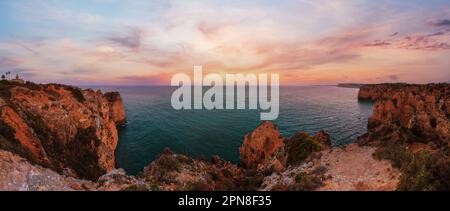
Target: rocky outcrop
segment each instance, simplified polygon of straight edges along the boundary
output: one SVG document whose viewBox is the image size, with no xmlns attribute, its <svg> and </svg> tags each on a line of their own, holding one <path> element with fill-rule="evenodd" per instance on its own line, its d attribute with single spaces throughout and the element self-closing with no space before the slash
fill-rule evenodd
<svg viewBox="0 0 450 211">
<path fill-rule="evenodd" d="M 29 163 L 26 159 L 12 153 L 0 150 L 0 190 L 5 191 L 119 191 L 124 190 L 137 191 L 135 190 L 146 191 L 151 190 L 151 186 L 143 178 L 126 175 L 125 171 L 121 169 L 115 169 L 102 176 L 95 182 L 87 180 L 77 179 L 73 177 L 62 175 L 50 169 Z"/>
<path fill-rule="evenodd" d="M 0 85 L 0 148 L 9 151 L 16 153 L 26 158 L 31 162 L 54 170 L 60 173 L 65 173 L 71 176 L 94 180 L 111 170 L 115 169 L 115 154 L 118 138 L 116 123 L 122 123 L 124 119 L 120 104 L 121 100 L 117 93 L 103 95 L 100 91 L 84 90 L 69 86 L 53 84 L 39 85 L 28 82 L 24 84 L 13 83 L 2 81 Z"/>
<path fill-rule="evenodd" d="M 145 178 L 146 182 L 153 185 L 155 189 L 167 191 L 224 191 L 247 190 L 252 189 L 256 189 L 259 184 L 255 184 L 254 177 L 248 176 L 246 170 L 221 159 L 217 156 L 214 156 L 211 161 L 207 161 L 199 159 L 194 159 L 184 155 L 175 154 L 168 149 L 148 166 L 144 170 L 140 177 Z"/>
<path fill-rule="evenodd" d="M 5 191 L 73 191 L 88 190 L 96 186 L 90 181 L 76 179 L 71 177 L 67 177 L 57 173 L 49 169 L 34 165 L 31 164 L 23 158 L 6 151 L 0 150 L 0 190 Z"/>
<path fill-rule="evenodd" d="M 105 93 L 104 95 L 105 97 L 108 101 L 110 105 L 110 110 L 111 116 L 113 120 L 116 124 L 118 126 L 122 126 L 126 124 L 126 117 L 124 104 L 122 98 L 118 92 L 111 92 L 109 93 Z"/>
<path fill-rule="evenodd" d="M 374 159 L 371 155 L 376 151 L 376 147 L 352 145 L 342 148 L 332 148 L 331 137 L 322 130 L 314 136 L 301 132 L 285 139 L 280 133 L 276 125 L 270 122 L 264 122 L 252 132 L 245 136 L 243 145 L 240 149 L 241 166 L 223 160 L 217 156 L 213 156 L 211 160 L 196 159 L 166 150 L 154 161 L 147 166 L 140 175 L 134 176 L 127 175 L 123 170 L 114 168 L 115 160 L 114 153 L 117 143 L 117 126 L 126 122 L 125 113 L 122 100 L 117 92 L 103 95 L 100 91 L 82 90 L 74 87 L 52 84 L 46 85 L 0 83 L 0 190 L 86 190 L 115 191 L 119 190 L 138 191 L 159 190 L 176 191 L 197 190 L 203 191 L 210 190 L 220 191 L 251 190 L 394 190 L 401 174 L 387 162 Z M 382 93 L 363 87 L 360 95 L 361 99 L 375 100 L 374 114 L 369 121 L 369 132 L 359 140 L 371 144 L 390 140 L 406 142 L 420 140 L 424 143 L 431 142 L 438 146 L 448 142 L 448 86 L 434 85 L 420 87 L 384 86 L 374 88 Z"/>
<path fill-rule="evenodd" d="M 439 146 L 450 144 L 450 84 L 444 84 L 414 85 L 400 84 L 382 84 L 378 85 L 368 85 L 361 87 L 358 98 L 362 100 L 370 100 L 374 101 L 374 106 L 373 113 L 368 122 L 368 133 L 359 139 L 363 143 L 371 143 L 391 141 L 396 141 L 405 143 L 432 143 Z"/>
<path fill-rule="evenodd" d="M 314 137 L 314 139 L 318 141 L 320 145 L 322 150 L 329 149 L 332 147 L 332 141 L 330 135 L 325 132 L 326 131 L 320 130 Z"/>
<path fill-rule="evenodd" d="M 351 144 L 344 147 L 325 150 L 321 151 L 321 156 L 315 158 L 296 166 L 293 166 L 278 174 L 273 174 L 264 178 L 260 190 L 265 191 L 309 191 L 313 190 L 326 191 L 392 191 L 396 190 L 400 174 L 399 170 L 395 169 L 388 161 L 379 161 L 372 157 L 376 149 L 375 147 L 360 146 L 356 144 Z"/>
<path fill-rule="evenodd" d="M 250 133 L 245 136 L 243 145 L 241 146 L 240 151 L 241 164 L 248 169 L 255 169 L 259 172 L 269 173 L 276 172 L 281 172 L 286 169 L 286 167 L 297 165 L 303 162 L 316 152 L 317 152 L 331 148 L 331 139 L 329 135 L 323 131 L 318 132 L 314 137 L 306 133 L 298 133 L 287 139 L 282 136 L 276 126 L 271 122 L 263 122 L 260 126 Z"/>
<path fill-rule="evenodd" d="M 401 169 L 401 176 L 398 183 L 398 190 L 418 191 L 445 190 L 450 190 L 450 153 L 449 149 L 450 145 L 450 84 L 411 85 L 403 84 L 382 84 L 378 85 L 370 85 L 362 87 L 359 94 L 360 99 L 374 101 L 373 113 L 368 122 L 368 132 L 357 140 L 361 145 L 377 146 L 374 156 L 379 159 L 385 159 L 390 161 L 394 167 Z"/>
<path fill-rule="evenodd" d="M 284 144 L 284 139 L 281 135 L 276 126 L 271 122 L 264 122 L 252 132 L 246 135 L 245 134 L 244 142 L 240 149 L 240 157 L 242 165 L 246 168 L 251 168 L 256 169 L 259 171 L 273 170 L 274 171 L 282 171 L 284 168 L 285 159 Z"/>
<path fill-rule="evenodd" d="M 265 159 L 255 159 L 258 165 L 249 163 L 248 167 L 241 167 L 223 160 L 217 156 L 213 156 L 210 161 L 202 159 L 195 159 L 184 155 L 176 154 L 167 149 L 154 161 L 145 168 L 142 173 L 136 176 L 130 176 L 120 169 L 114 169 L 103 175 L 95 182 L 77 179 L 59 174 L 52 170 L 31 164 L 24 159 L 11 153 L 0 150 L 0 190 L 47 190 L 68 191 L 75 190 L 104 191 L 236 191 L 261 190 L 265 191 L 280 190 L 300 191 L 321 190 L 394 190 L 398 180 L 398 172 L 389 163 L 375 160 L 370 155 L 375 151 L 375 147 L 362 147 L 354 145 L 341 149 L 335 149 L 321 148 L 329 145 L 329 136 L 323 131 L 312 137 L 305 133 L 299 133 L 290 138 L 286 139 L 281 136 L 273 123 L 265 122 L 248 136 L 242 150 L 243 157 L 249 160 L 257 157 L 247 153 L 258 153 L 264 156 L 266 152 L 275 152 L 271 147 L 252 147 L 253 141 L 258 142 L 265 139 L 265 146 L 274 146 L 273 141 L 278 143 L 277 153 L 273 153 Z M 274 160 L 278 160 L 282 168 L 277 169 L 272 166 Z"/>
</svg>

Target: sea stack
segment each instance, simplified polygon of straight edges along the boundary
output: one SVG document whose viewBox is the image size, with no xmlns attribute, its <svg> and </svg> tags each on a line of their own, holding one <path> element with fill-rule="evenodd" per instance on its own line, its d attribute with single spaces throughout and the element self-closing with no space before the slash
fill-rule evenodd
<svg viewBox="0 0 450 211">
<path fill-rule="evenodd" d="M 126 117 L 124 104 L 121 96 L 120 93 L 116 92 L 110 92 L 104 94 L 105 97 L 108 101 L 110 105 L 110 109 L 111 115 L 113 119 L 117 126 L 124 126 L 126 123 Z"/>
</svg>

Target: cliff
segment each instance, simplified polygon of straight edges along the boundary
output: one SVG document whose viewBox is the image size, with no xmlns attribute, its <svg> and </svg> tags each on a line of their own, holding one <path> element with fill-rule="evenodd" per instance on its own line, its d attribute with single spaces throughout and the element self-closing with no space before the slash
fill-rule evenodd
<svg viewBox="0 0 450 211">
<path fill-rule="evenodd" d="M 305 133 L 299 133 L 289 138 L 282 137 L 276 126 L 269 122 L 265 122 L 247 136 L 241 151 L 243 162 L 249 162 L 247 167 L 238 166 L 213 155 L 212 160 L 196 159 L 166 150 L 154 161 L 147 166 L 140 175 L 130 176 L 120 169 L 114 169 L 103 175 L 96 181 L 82 180 L 60 174 L 49 169 L 34 165 L 25 159 L 11 153 L 0 150 L 0 190 L 63 190 L 116 191 L 120 190 L 131 191 L 210 191 L 289 190 L 293 191 L 324 190 L 394 190 L 399 174 L 386 162 L 379 162 L 372 158 L 374 147 L 360 147 L 356 145 L 342 149 L 329 149 L 329 136 L 323 131 L 312 137 Z M 280 146 L 276 151 L 285 153 L 274 153 L 273 147 L 259 147 L 261 139 L 268 146 Z M 270 156 L 255 160 L 255 164 L 248 159 L 258 158 L 254 154 L 270 154 Z M 282 169 L 271 168 L 274 160 L 279 159 Z"/>
<path fill-rule="evenodd" d="M 374 111 L 368 122 L 368 133 L 361 137 L 358 144 L 353 144 L 340 148 L 332 148 L 331 137 L 323 130 L 313 136 L 301 131 L 291 137 L 283 137 L 275 124 L 266 121 L 245 136 L 240 151 L 241 164 L 235 165 L 214 155 L 210 160 L 192 158 L 166 150 L 154 161 L 147 166 L 139 176 L 128 176 L 123 170 L 114 168 L 114 151 L 117 144 L 117 126 L 125 123 L 126 119 L 122 99 L 118 93 L 103 94 L 92 90 L 83 90 L 70 86 L 51 84 L 43 85 L 0 82 L 0 190 L 104 190 L 111 191 L 124 190 L 133 191 L 162 190 L 220 190 L 224 191 L 247 190 L 288 190 L 292 191 L 329 190 L 449 190 L 450 161 L 449 156 L 449 86 L 445 84 L 417 85 L 394 84 L 368 85 L 361 87 L 359 100 L 374 100 Z"/>
<path fill-rule="evenodd" d="M 354 83 L 341 83 L 337 85 L 337 87 L 346 88 L 356 88 L 358 89 L 365 85 L 366 84 Z"/>
<path fill-rule="evenodd" d="M 374 103 L 373 113 L 368 122 L 368 133 L 360 139 L 364 143 L 384 141 L 395 141 L 411 143 L 418 142 L 416 143 L 432 144 L 440 146 L 450 144 L 450 85 L 446 84 L 412 85 L 402 84 L 382 84 L 378 85 L 368 85 L 361 87 L 358 97 L 361 100 L 372 100 Z"/>
<path fill-rule="evenodd" d="M 124 104 L 122 98 L 118 92 L 111 92 L 103 94 L 109 103 L 110 107 L 110 113 L 113 120 L 116 124 L 118 126 L 122 126 L 126 124 L 126 117 Z"/>
<path fill-rule="evenodd" d="M 54 84 L 41 85 L 30 83 L 22 84 L 0 81 L 0 148 L 17 154 L 28 159 L 32 163 L 40 165 L 71 176 L 95 180 L 102 175 L 115 168 L 115 150 L 118 140 L 116 125 L 124 123 L 124 111 L 120 96 L 116 94 L 103 94 L 99 91 L 85 90 L 70 86 Z"/>
<path fill-rule="evenodd" d="M 450 84 L 411 85 L 405 84 L 381 84 L 363 86 L 359 93 L 359 100 L 372 100 L 374 104 L 373 113 L 368 122 L 368 133 L 359 138 L 358 142 L 363 145 L 377 146 L 377 151 L 373 154 L 379 159 L 387 159 L 397 168 L 402 170 L 398 190 L 416 191 L 431 190 L 450 190 Z"/>
<path fill-rule="evenodd" d="M 246 135 L 245 136 L 243 144 L 240 148 L 240 156 L 241 162 L 245 168 L 250 168 L 256 169 L 259 171 L 282 171 L 284 168 L 285 159 L 284 156 L 284 137 L 282 137 L 276 126 L 270 122 L 264 122 L 252 132 Z"/>
</svg>

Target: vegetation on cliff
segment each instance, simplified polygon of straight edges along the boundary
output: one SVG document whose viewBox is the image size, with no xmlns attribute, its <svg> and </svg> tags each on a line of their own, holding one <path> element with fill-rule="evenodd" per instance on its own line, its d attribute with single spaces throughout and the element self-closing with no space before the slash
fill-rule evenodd
<svg viewBox="0 0 450 211">
<path fill-rule="evenodd" d="M 297 133 L 292 137 L 286 140 L 286 151 L 288 156 L 287 157 L 286 164 L 289 165 L 297 165 L 301 163 L 307 159 L 312 153 L 316 152 L 321 151 L 321 147 L 320 144 L 315 138 L 310 136 L 306 133 Z"/>
<path fill-rule="evenodd" d="M 40 167 L 35 167 L 14 155 L 0 151 L 6 157 L 0 160 L 0 186 L 5 189 L 42 190 L 52 189 L 63 190 L 112 190 L 135 191 L 162 190 L 230 191 L 241 190 L 283 190 L 298 191 L 321 190 L 420 190 L 450 190 L 449 89 L 448 85 L 406 85 L 402 84 L 373 86 L 362 86 L 360 94 L 361 99 L 375 100 L 374 112 L 368 123 L 368 133 L 359 139 L 360 146 L 354 144 L 341 148 L 331 149 L 331 137 L 322 130 L 313 137 L 306 133 L 298 133 L 289 138 L 283 137 L 275 124 L 266 121 L 246 136 L 240 149 L 241 165 L 236 165 L 214 156 L 211 160 L 196 159 L 166 150 L 137 176 L 131 176 L 114 166 L 114 150 L 117 143 L 117 125 L 126 122 L 122 99 L 118 93 L 103 93 L 57 84 L 39 85 L 31 83 L 19 84 L 2 81 L 0 85 L 0 148 L 26 157 L 29 162 L 53 169 L 59 174 Z M 29 177 L 26 169 L 33 169 L 39 181 Z M 57 182 L 53 185 L 45 185 L 41 181 L 49 182 L 49 177 Z M 19 183 L 7 183 L 12 178 L 20 178 Z M 97 182 L 79 180 L 74 177 L 91 179 Z M 373 158 L 392 161 L 378 161 Z M 61 176 L 62 172 L 70 177 Z M 21 166 L 18 172 L 15 166 Z"/>
<path fill-rule="evenodd" d="M 395 167 L 401 169 L 402 175 L 398 186 L 398 190 L 423 190 L 427 191 L 434 190 L 450 190 L 450 156 L 449 152 L 450 140 L 450 84 L 413 85 L 403 84 L 364 85 L 359 92 L 359 99 L 369 99 L 374 101 L 374 114 L 369 118 L 368 133 L 359 139 L 360 144 L 377 146 L 378 148 L 374 156 L 380 159 L 390 160 Z"/>
<path fill-rule="evenodd" d="M 26 158 L 31 162 L 53 169 L 60 173 L 66 173 L 73 176 L 95 180 L 106 172 L 115 168 L 115 159 L 114 154 L 118 139 L 115 116 L 117 111 L 124 120 L 124 109 L 121 100 L 116 102 L 108 101 L 110 94 L 104 95 L 100 92 L 95 92 L 91 90 L 82 90 L 76 87 L 56 84 L 36 84 L 29 82 L 23 83 L 17 83 L 6 81 L 0 81 L 0 129 L 2 137 L 0 148 L 16 153 Z M 115 99 L 120 99 L 119 93 L 114 93 Z M 109 105 L 115 104 L 114 108 Z"/>
</svg>

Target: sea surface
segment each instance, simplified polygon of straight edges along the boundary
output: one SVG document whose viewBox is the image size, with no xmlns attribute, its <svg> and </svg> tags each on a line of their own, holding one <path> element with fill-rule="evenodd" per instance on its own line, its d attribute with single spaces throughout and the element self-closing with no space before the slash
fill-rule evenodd
<svg viewBox="0 0 450 211">
<path fill-rule="evenodd" d="M 260 123 L 260 110 L 186 110 L 178 111 L 173 109 L 170 100 L 174 89 L 170 87 L 156 86 L 154 87 L 91 87 L 105 92 L 110 91 L 116 91 L 120 92 L 125 104 L 128 121 L 126 127 L 119 129 L 119 143 L 116 153 L 117 167 L 125 169 L 129 174 L 137 174 L 166 148 L 170 148 L 175 152 L 197 157 L 201 156 L 207 158 L 215 154 L 236 164 L 239 160 L 239 148 L 242 144 L 244 135 L 257 127 Z M 358 89 L 342 88 L 331 86 L 305 86 L 301 87 L 280 87 L 280 116 L 275 122 L 284 136 L 288 137 L 300 131 L 305 131 L 311 134 L 324 130 L 331 135 L 334 146 L 344 145 L 353 142 L 359 136 L 366 132 L 367 121 L 372 111 L 372 104 L 367 102 L 358 102 L 357 97 Z"/>
</svg>

